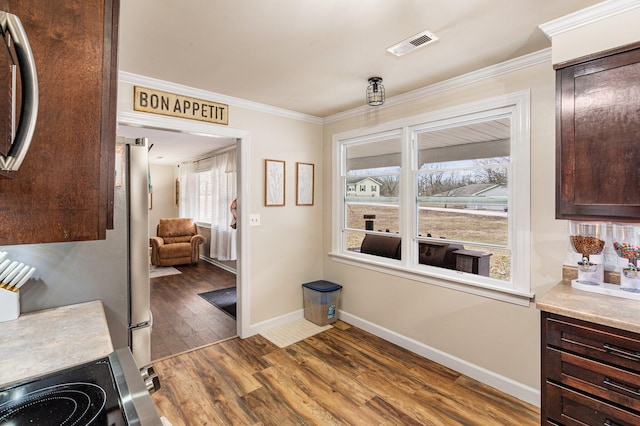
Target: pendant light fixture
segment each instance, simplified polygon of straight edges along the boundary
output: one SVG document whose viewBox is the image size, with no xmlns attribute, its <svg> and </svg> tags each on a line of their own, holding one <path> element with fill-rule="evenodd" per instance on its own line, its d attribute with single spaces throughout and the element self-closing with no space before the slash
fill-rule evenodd
<svg viewBox="0 0 640 426">
<path fill-rule="evenodd" d="M 366 93 L 367 103 L 372 106 L 379 106 L 383 104 L 385 100 L 385 90 L 382 84 L 382 77 L 372 77 L 368 79 L 369 84 Z"/>
</svg>

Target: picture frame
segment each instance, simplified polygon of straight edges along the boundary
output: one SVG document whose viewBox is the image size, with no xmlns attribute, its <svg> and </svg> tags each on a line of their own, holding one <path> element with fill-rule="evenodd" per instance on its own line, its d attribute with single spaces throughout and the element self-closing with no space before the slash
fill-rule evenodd
<svg viewBox="0 0 640 426">
<path fill-rule="evenodd" d="M 296 205 L 301 206 L 314 206 L 314 194 L 315 190 L 314 185 L 314 179 L 315 165 L 312 163 L 296 162 Z"/>
<path fill-rule="evenodd" d="M 180 182 L 178 177 L 175 182 L 175 203 L 177 207 L 179 205 L 180 195 Z"/>
<path fill-rule="evenodd" d="M 286 185 L 285 180 L 286 174 L 285 165 L 285 161 L 278 160 L 266 159 L 265 162 L 265 206 L 285 206 L 285 195 Z"/>
</svg>

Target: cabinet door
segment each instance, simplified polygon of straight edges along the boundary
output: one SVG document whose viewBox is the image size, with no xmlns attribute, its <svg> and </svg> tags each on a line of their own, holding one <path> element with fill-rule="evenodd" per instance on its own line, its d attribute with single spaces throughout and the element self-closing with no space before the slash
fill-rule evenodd
<svg viewBox="0 0 640 426">
<path fill-rule="evenodd" d="M 636 219 L 640 217 L 640 113 L 640 48 L 635 48 L 614 52 L 557 70 L 556 119 L 557 131 L 556 168 L 557 172 L 556 217 L 560 219 Z"/>
<path fill-rule="evenodd" d="M 73 0 L 52 2 L 37 0 L 5 0 L 0 3 L 2 9 L 19 17 L 29 40 L 34 57 L 39 85 L 39 113 L 31 146 L 19 170 L 0 176 L 0 245 L 105 239 L 107 226 L 112 223 L 117 77 L 117 25 L 119 10 L 119 0 Z"/>
<path fill-rule="evenodd" d="M 617 426 L 635 426 L 640 424 L 640 416 L 633 412 L 625 410 L 615 405 L 593 398 L 588 395 L 579 393 L 567 388 L 547 383 L 547 393 L 551 406 L 548 411 L 549 417 L 541 419 L 549 424 L 557 424 L 556 422 L 566 426 L 602 425 Z"/>
</svg>

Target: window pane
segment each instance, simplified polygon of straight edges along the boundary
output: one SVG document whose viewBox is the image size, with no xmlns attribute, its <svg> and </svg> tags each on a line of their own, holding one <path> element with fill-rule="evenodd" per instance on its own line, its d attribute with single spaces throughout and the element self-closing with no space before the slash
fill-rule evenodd
<svg viewBox="0 0 640 426">
<path fill-rule="evenodd" d="M 493 211 L 466 210 L 462 209 L 434 207 L 425 203 L 420 203 L 418 209 L 418 232 L 420 236 L 429 236 L 435 238 L 444 238 L 464 242 L 472 242 L 506 246 L 508 242 L 508 223 L 507 212 Z"/>
<path fill-rule="evenodd" d="M 199 191 L 197 203 L 198 201 L 198 215 L 195 220 L 204 223 L 211 223 L 212 217 L 212 175 L 210 170 L 205 172 L 201 172 L 197 174 L 197 179 Z"/>
<path fill-rule="evenodd" d="M 486 261 L 489 262 L 489 276 L 492 278 L 508 281 L 510 280 L 511 258 L 511 252 L 507 249 L 491 248 L 469 245 L 465 245 L 465 249 L 472 251 L 476 251 L 479 253 L 491 254 L 485 259 L 484 257 L 478 261 L 480 262 Z"/>
<path fill-rule="evenodd" d="M 401 237 L 396 233 L 366 233 L 351 231 L 345 231 L 345 242 L 348 250 L 362 253 L 363 254 L 399 260 L 401 259 Z"/>
<path fill-rule="evenodd" d="M 419 241 L 419 263 L 468 272 L 508 281 L 510 277 L 509 222 L 509 203 L 510 137 L 510 123 L 508 119 L 499 119 L 416 133 L 418 146 L 416 169 L 416 185 L 417 233 L 419 238 L 445 239 L 444 241 L 430 240 Z"/>
<path fill-rule="evenodd" d="M 362 242 L 366 234 L 365 233 L 349 231 L 345 231 L 344 235 L 345 239 L 345 248 L 349 251 L 360 252 Z"/>
<path fill-rule="evenodd" d="M 453 164 L 458 161 L 464 161 L 489 158 L 506 157 L 510 155 L 510 119 L 502 118 L 459 126 L 423 131 L 417 134 L 418 148 L 418 169 L 424 164 L 442 163 Z"/>
<path fill-rule="evenodd" d="M 397 204 L 376 204 L 352 202 L 347 202 L 345 207 L 346 219 L 346 228 L 353 229 L 388 232 L 397 233 L 399 230 L 399 210 Z"/>
<path fill-rule="evenodd" d="M 399 187 L 400 181 L 399 176 L 390 175 L 384 176 L 370 176 L 350 177 L 346 179 L 345 195 L 348 200 L 361 202 L 372 201 L 371 198 L 375 196 L 375 202 L 388 202 L 392 201 L 396 203 L 399 192 Z M 379 198 L 384 196 L 384 199 Z"/>
<path fill-rule="evenodd" d="M 393 135 L 385 138 L 378 138 L 375 140 L 356 143 L 352 143 L 345 145 L 346 155 L 346 172 L 347 176 L 354 176 L 372 174 L 396 173 L 401 171 L 401 140 L 399 135 Z"/>
</svg>

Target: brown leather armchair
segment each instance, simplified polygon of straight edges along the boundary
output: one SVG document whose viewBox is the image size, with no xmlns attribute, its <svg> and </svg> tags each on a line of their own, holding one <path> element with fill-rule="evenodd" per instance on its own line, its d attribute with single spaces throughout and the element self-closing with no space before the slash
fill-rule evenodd
<svg viewBox="0 0 640 426">
<path fill-rule="evenodd" d="M 150 237 L 150 244 L 152 248 L 151 259 L 152 265 L 163 266 L 179 265 L 197 263 L 199 260 L 199 247 L 204 241 L 204 237 L 197 233 L 197 227 L 193 219 L 187 218 L 166 218 L 160 220 L 157 230 L 157 237 Z"/>
</svg>

